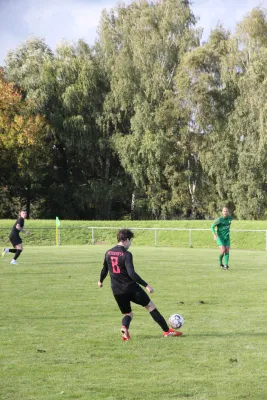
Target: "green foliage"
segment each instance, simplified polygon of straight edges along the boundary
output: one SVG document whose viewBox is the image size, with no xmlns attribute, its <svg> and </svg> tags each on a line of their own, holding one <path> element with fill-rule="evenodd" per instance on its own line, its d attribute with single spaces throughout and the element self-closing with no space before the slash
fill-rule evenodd
<svg viewBox="0 0 267 400">
<path fill-rule="evenodd" d="M 103 13 L 100 29 L 100 45 L 105 54 L 105 59 L 110 78 L 111 92 L 107 97 L 105 103 L 108 118 L 112 118 L 116 134 L 113 137 L 113 145 L 119 156 L 122 166 L 131 177 L 137 190 L 145 195 L 148 200 L 148 206 L 154 218 L 165 218 L 176 213 L 179 209 L 184 209 L 189 202 L 188 190 L 183 183 L 185 179 L 185 169 L 183 164 L 188 164 L 184 157 L 184 151 L 180 138 L 180 130 L 179 123 L 180 113 L 175 102 L 174 76 L 182 54 L 197 42 L 197 36 L 193 29 L 196 20 L 191 11 L 188 3 L 179 0 L 175 1 L 168 0 L 163 2 L 155 3 L 145 2 L 134 2 L 127 6 L 120 5 L 109 13 Z"/>
<path fill-rule="evenodd" d="M 206 43 L 200 44 L 201 30 L 195 27 L 197 21 L 187 0 L 171 0 L 153 2 L 142 0 L 118 5 L 109 11 L 103 11 L 99 28 L 99 35 L 93 47 L 81 40 L 74 44 L 62 42 L 53 53 L 43 39 L 31 38 L 8 54 L 2 77 L 5 87 L 14 88 L 16 95 L 21 97 L 22 108 L 2 99 L 0 111 L 0 129 L 10 132 L 0 142 L 1 166 L 4 178 L 0 185 L 0 217 L 14 216 L 19 205 L 25 202 L 35 218 L 50 218 L 55 215 L 71 219 L 139 219 L 210 218 L 223 206 L 228 206 L 232 214 L 241 219 L 265 219 L 267 211 L 267 146 L 266 135 L 267 23 L 266 10 L 259 7 L 252 10 L 237 26 L 236 33 L 231 35 L 221 24 L 212 31 Z M 27 135 L 15 134 L 21 130 L 27 131 Z M 33 137 L 28 131 L 36 132 L 41 131 Z"/>
<path fill-rule="evenodd" d="M 237 83 L 239 91 L 239 95 L 235 102 L 235 107 L 229 119 L 229 132 L 233 140 L 233 144 L 235 149 L 235 163 L 237 176 L 233 183 L 232 197 L 236 208 L 236 215 L 241 218 L 247 218 L 256 219 L 265 217 L 266 209 L 266 191 L 267 187 L 266 172 L 266 157 L 267 153 L 266 138 L 266 78 L 267 45 L 266 38 L 267 24 L 266 13 L 259 9 L 255 9 L 239 26 L 237 32 L 237 38 L 240 44 L 241 48 L 236 58 L 238 70 L 242 71 Z M 246 61 L 244 61 L 244 54 L 246 54 Z"/>
<path fill-rule="evenodd" d="M 0 190 L 1 203 L 0 208 L 0 212 L 2 216 L 15 215 L 14 210 L 16 204 L 20 210 L 21 204 L 29 210 L 31 201 L 36 201 L 38 194 L 36 187 L 39 183 L 44 181 L 47 174 L 47 167 L 49 164 L 49 152 L 47 148 L 48 131 L 46 122 L 43 116 L 36 114 L 32 116 L 29 112 L 29 100 L 23 98 L 22 94 L 15 87 L 12 83 L 7 82 L 2 71 L 0 69 L 0 139 L 1 161 L 1 176 L 2 180 Z"/>
<path fill-rule="evenodd" d="M 42 199 L 35 211 L 35 216 L 47 217 L 56 212 L 59 216 L 68 216 L 72 218 L 81 218 L 87 215 L 96 216 L 100 218 L 117 217 L 115 206 L 116 202 L 120 202 L 123 210 L 125 191 L 127 194 L 127 186 L 122 169 L 114 156 L 107 138 L 101 127 L 101 113 L 104 96 L 107 89 L 107 83 L 98 57 L 93 54 L 93 50 L 81 40 L 75 46 L 64 42 L 58 47 L 54 55 L 48 50 L 42 41 L 37 39 L 29 41 L 8 56 L 6 70 L 7 76 L 22 87 L 33 112 L 43 112 L 49 125 L 50 135 L 47 144 L 51 159 L 48 169 L 50 173 L 43 185 L 39 188 Z M 114 182 L 118 183 L 117 192 L 114 194 Z M 120 186 L 124 189 L 119 192 Z"/>
<path fill-rule="evenodd" d="M 260 9 L 255 9 L 239 25 L 235 36 L 231 38 L 220 26 L 212 33 L 207 43 L 184 56 L 177 78 L 177 84 L 181 89 L 180 100 L 187 110 L 190 128 L 197 137 L 197 154 L 204 172 L 203 178 L 207 184 L 206 198 L 208 198 L 208 208 L 212 213 L 214 193 L 209 191 L 210 185 L 217 191 L 218 204 L 229 206 L 239 218 L 257 219 L 265 217 L 266 203 L 266 188 L 265 165 L 266 155 L 264 127 L 265 119 L 265 93 L 266 37 L 267 22 L 265 12 Z"/>
</svg>

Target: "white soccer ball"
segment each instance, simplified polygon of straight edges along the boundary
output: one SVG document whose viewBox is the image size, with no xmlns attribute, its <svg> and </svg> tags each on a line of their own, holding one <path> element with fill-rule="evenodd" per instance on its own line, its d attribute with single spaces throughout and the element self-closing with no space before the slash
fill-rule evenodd
<svg viewBox="0 0 267 400">
<path fill-rule="evenodd" d="M 169 324 L 171 328 L 175 329 L 179 329 L 184 323 L 184 318 L 179 314 L 174 314 L 169 317 Z"/>
</svg>

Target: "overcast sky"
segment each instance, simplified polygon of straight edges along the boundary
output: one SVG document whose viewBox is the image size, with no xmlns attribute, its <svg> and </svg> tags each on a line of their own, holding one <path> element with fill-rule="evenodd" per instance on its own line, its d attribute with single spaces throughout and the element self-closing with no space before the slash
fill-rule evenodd
<svg viewBox="0 0 267 400">
<path fill-rule="evenodd" d="M 99 23 L 101 11 L 105 8 L 108 10 L 115 7 L 117 0 L 0 0 L 0 65 L 3 65 L 7 51 L 14 49 L 29 37 L 34 36 L 44 38 L 49 47 L 54 50 L 57 44 L 64 39 L 71 41 L 75 41 L 79 39 L 84 39 L 88 44 L 93 44 L 97 34 L 97 27 Z M 267 8 L 267 0 L 194 0 L 192 6 L 194 14 L 200 18 L 199 25 L 204 28 L 203 40 L 207 38 L 211 29 L 215 27 L 218 22 L 222 23 L 224 27 L 233 31 L 235 26 L 251 9 L 260 5 Z"/>
</svg>

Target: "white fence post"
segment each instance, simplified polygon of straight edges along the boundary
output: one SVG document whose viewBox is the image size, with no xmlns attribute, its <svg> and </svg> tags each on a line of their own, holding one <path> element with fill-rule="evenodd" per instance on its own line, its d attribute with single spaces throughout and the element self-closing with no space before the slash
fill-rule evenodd
<svg viewBox="0 0 267 400">
<path fill-rule="evenodd" d="M 189 246 L 190 248 L 193 247 L 192 244 L 192 229 L 190 229 L 189 232 Z"/>
<path fill-rule="evenodd" d="M 92 238 L 91 241 L 93 245 L 95 243 L 94 236 L 94 227 L 92 227 Z"/>
</svg>

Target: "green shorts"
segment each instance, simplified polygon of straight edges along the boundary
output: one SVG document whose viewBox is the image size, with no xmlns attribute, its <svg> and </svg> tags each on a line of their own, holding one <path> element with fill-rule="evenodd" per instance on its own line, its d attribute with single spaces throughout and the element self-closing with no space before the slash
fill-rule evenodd
<svg viewBox="0 0 267 400">
<path fill-rule="evenodd" d="M 218 246 L 230 247 L 230 237 L 229 237 L 225 239 L 218 237 L 216 241 Z"/>
</svg>

